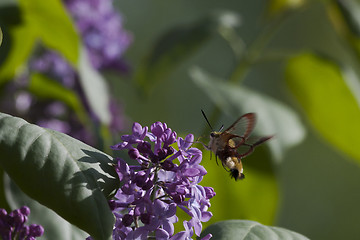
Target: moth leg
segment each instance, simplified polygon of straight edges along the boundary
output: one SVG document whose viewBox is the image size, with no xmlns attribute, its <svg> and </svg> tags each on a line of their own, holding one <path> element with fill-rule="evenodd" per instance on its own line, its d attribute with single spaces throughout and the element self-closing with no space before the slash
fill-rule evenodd
<svg viewBox="0 0 360 240">
<path fill-rule="evenodd" d="M 230 171 L 230 169 L 229 171 L 222 160 L 222 165 L 224 169 L 228 172 Z"/>
<path fill-rule="evenodd" d="M 219 165 L 218 162 L 217 154 L 216 156 L 215 154 L 216 164 Z"/>
<path fill-rule="evenodd" d="M 192 143 L 199 143 L 207 150 L 211 150 L 210 146 L 208 146 L 202 142 L 197 140 L 194 142 Z"/>
</svg>

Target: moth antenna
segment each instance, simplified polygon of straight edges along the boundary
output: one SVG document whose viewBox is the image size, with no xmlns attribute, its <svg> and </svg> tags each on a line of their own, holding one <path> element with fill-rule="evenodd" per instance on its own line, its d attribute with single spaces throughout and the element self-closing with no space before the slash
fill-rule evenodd
<svg viewBox="0 0 360 240">
<path fill-rule="evenodd" d="M 220 129 L 219 130 L 220 133 L 223 129 L 224 127 L 224 125 L 221 125 Z"/>
<path fill-rule="evenodd" d="M 205 119 L 212 131 L 213 131 L 213 129 L 206 115 L 202 109 L 201 111 Z"/>
</svg>

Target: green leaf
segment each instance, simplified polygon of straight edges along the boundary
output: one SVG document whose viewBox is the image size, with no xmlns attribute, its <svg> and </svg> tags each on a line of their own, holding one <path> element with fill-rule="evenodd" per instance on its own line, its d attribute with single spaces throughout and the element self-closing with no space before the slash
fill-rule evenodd
<svg viewBox="0 0 360 240">
<path fill-rule="evenodd" d="M 33 200 L 23 193 L 9 177 L 5 178 L 6 186 L 6 196 L 11 206 L 11 210 L 17 209 L 23 206 L 27 206 L 30 208 L 31 212 L 29 216 L 27 224 L 39 224 L 43 226 L 45 230 L 43 235 L 40 239 L 61 239 L 83 240 L 90 235 L 68 222 L 55 213 L 55 212 L 34 200 Z"/>
<path fill-rule="evenodd" d="M 232 84 L 216 78 L 207 74 L 198 68 L 193 68 L 190 73 L 193 80 L 209 97 L 221 110 L 231 116 L 238 113 L 238 116 L 235 115 L 234 120 L 239 116 L 247 112 L 255 112 L 258 117 L 258 122 L 256 125 L 255 131 L 261 136 L 274 135 L 274 138 L 270 141 L 268 143 L 272 151 L 273 156 L 278 160 L 282 159 L 284 151 L 288 148 L 300 143 L 305 138 L 305 130 L 296 113 L 291 109 L 279 101 L 256 92 L 248 88 Z"/>
<path fill-rule="evenodd" d="M 158 39 L 147 55 L 142 61 L 135 75 L 135 81 L 145 92 L 149 92 L 153 86 L 166 78 L 168 74 L 172 72 L 178 65 L 188 58 L 201 47 L 203 46 L 205 42 L 215 35 L 219 29 L 233 28 L 239 24 L 239 18 L 236 14 L 228 12 L 220 12 L 222 13 L 212 14 L 194 23 L 178 26 L 171 29 Z"/>
<path fill-rule="evenodd" d="M 336 0 L 338 1 L 334 1 L 341 13 L 344 18 L 344 19 L 352 33 L 354 33 L 358 38 L 360 35 L 360 4 L 358 1 L 348 0 L 340 0 L 342 1 Z"/>
<path fill-rule="evenodd" d="M 81 101 L 74 91 L 66 88 L 58 82 L 50 79 L 46 77 L 46 76 L 42 74 L 36 73 L 37 74 L 32 74 L 30 78 L 29 91 L 39 98 L 46 99 L 58 100 L 63 102 L 75 111 L 83 122 L 86 121 L 86 112 L 82 105 Z"/>
<path fill-rule="evenodd" d="M 19 3 L 24 15 L 24 19 L 31 28 L 35 35 L 41 39 L 48 47 L 58 50 L 69 62 L 76 66 L 78 60 L 80 39 L 69 16 L 60 0 L 49 0 L 45 1 L 39 0 L 20 0 Z"/>
<path fill-rule="evenodd" d="M 111 115 L 109 107 L 110 99 L 109 91 L 108 86 L 105 80 L 101 74 L 92 67 L 87 56 L 86 50 L 82 49 L 80 57 L 79 65 L 78 69 L 80 78 L 80 82 L 85 94 L 86 99 L 89 104 L 91 109 L 97 116 L 102 123 L 109 126 L 111 119 Z"/>
<path fill-rule="evenodd" d="M 360 101 L 360 90 L 359 79 L 349 67 L 342 69 L 333 62 L 329 60 L 310 53 L 304 53 L 290 59 L 286 68 L 286 81 L 292 93 L 305 111 L 307 117 L 318 132 L 329 142 L 334 146 L 360 162 L 360 153 L 355 146 L 360 144 L 358 137 L 360 133 L 360 113 L 359 109 Z"/>
<path fill-rule="evenodd" d="M 268 10 L 269 15 L 275 15 L 283 13 L 290 10 L 296 9 L 305 4 L 305 0 L 272 0 L 268 2 L 268 7 L 267 12 Z"/>
<path fill-rule="evenodd" d="M 213 235 L 212 239 L 223 240 L 221 239 L 232 240 L 248 240 L 252 239 L 271 240 L 282 240 L 286 239 L 297 240 L 308 240 L 308 238 L 300 234 L 283 228 L 263 225 L 257 222 L 245 220 L 229 220 L 227 221 L 219 222 L 212 225 L 207 228 L 202 232 L 201 237 L 203 237 L 209 233 Z"/>
<path fill-rule="evenodd" d="M 114 217 L 109 208 L 106 197 L 113 193 L 118 185 L 117 175 L 112 166 L 112 158 L 105 154 L 81 142 L 66 135 L 49 129 L 45 129 L 28 123 L 20 118 L 12 117 L 6 114 L 0 114 L 0 150 L 1 154 L 0 165 L 22 190 L 30 197 L 53 210 L 65 219 L 90 234 L 96 239 L 111 239 Z"/>
<path fill-rule="evenodd" d="M 31 28 L 26 24 L 22 24 L 7 28 L 4 32 L 4 41 L 2 47 L 1 45 L 2 50 L 7 51 L 3 54 L 6 54 L 6 58 L 1 60 L 4 60 L 1 65 L 0 72 L 0 83 L 1 83 L 10 79 L 13 78 L 20 68 L 28 58 L 32 51 L 36 38 Z M 26 39 L 26 41 L 23 40 Z"/>
<path fill-rule="evenodd" d="M 19 3 L 20 10 L 16 7 L 8 7 L 4 10 L 11 11 L 11 14 L 7 13 L 12 16 L 21 14 L 21 21 L 17 18 L 7 18 L 3 17 L 3 21 L 7 21 L 8 25 L 4 31 L 4 42 L 2 46 L 2 54 L 7 59 L 0 59 L 3 61 L 0 70 L 0 81 L 5 81 L 13 78 L 21 69 L 20 67 L 26 62 L 33 49 L 35 43 L 38 39 L 42 40 L 45 45 L 58 51 L 75 67 L 78 60 L 80 39 L 75 30 L 73 25 L 60 0 L 51 0 L 47 1 L 35 0 L 21 0 Z"/>
</svg>

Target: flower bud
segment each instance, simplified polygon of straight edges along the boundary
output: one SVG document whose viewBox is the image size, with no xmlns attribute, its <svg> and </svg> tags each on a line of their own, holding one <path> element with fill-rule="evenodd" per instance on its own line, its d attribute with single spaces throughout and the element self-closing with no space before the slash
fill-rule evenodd
<svg viewBox="0 0 360 240">
<path fill-rule="evenodd" d="M 128 152 L 129 157 L 136 160 L 137 159 L 140 157 L 140 153 L 139 153 L 138 149 L 134 148 L 132 150 L 131 148 Z"/>
<path fill-rule="evenodd" d="M 123 225 L 127 227 L 131 225 L 134 220 L 133 217 L 133 215 L 127 214 L 125 214 L 122 219 L 122 221 Z"/>
<path fill-rule="evenodd" d="M 145 224 L 149 224 L 150 222 L 150 217 L 152 216 L 148 213 L 142 213 L 140 216 L 140 220 Z"/>
</svg>

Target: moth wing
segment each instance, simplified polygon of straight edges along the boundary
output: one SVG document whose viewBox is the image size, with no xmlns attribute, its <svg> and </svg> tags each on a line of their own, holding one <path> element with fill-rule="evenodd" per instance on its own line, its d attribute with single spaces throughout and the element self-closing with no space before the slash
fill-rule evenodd
<svg viewBox="0 0 360 240">
<path fill-rule="evenodd" d="M 237 147 L 237 156 L 240 158 L 246 157 L 247 156 L 253 152 L 256 147 L 262 144 L 272 138 L 274 136 L 268 136 L 264 137 L 251 137 Z"/>
<path fill-rule="evenodd" d="M 248 113 L 244 115 L 243 115 L 238 119 L 228 128 L 223 132 L 226 133 L 230 133 L 230 134 L 238 136 L 237 139 L 242 139 L 246 140 L 250 135 L 253 130 L 255 125 L 256 117 L 255 113 Z M 238 141 L 240 140 L 235 140 L 235 139 L 233 140 Z"/>
<path fill-rule="evenodd" d="M 255 147 L 267 141 L 273 137 L 274 136 L 267 136 L 263 137 L 255 138 L 256 139 L 255 142 L 252 138 L 251 141 L 248 142 L 248 141 L 245 143 L 252 145 L 254 147 Z"/>
</svg>

